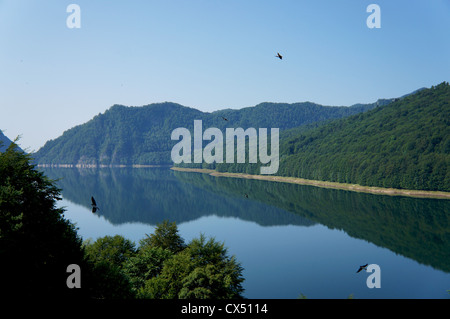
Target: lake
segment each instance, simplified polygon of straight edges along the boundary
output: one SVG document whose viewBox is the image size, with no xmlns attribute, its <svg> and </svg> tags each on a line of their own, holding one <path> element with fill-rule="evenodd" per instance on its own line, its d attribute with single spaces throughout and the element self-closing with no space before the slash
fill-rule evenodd
<svg viewBox="0 0 450 319">
<path fill-rule="evenodd" d="M 108 168 L 88 169 L 66 168 L 41 168 L 52 179 L 58 179 L 57 184 L 62 190 L 63 199 L 58 204 L 66 208 L 65 217 L 75 223 L 81 238 L 94 240 L 105 235 L 122 235 L 138 244 L 139 240 L 152 233 L 158 223 L 167 220 L 176 222 L 181 236 L 187 242 L 203 233 L 225 243 L 230 255 L 234 255 L 244 268 L 244 298 L 293 299 L 303 295 L 309 298 L 397 298 L 449 298 L 450 280 L 450 199 L 421 199 L 360 193 L 350 191 L 274 182 L 210 176 L 206 174 L 174 171 L 167 168 Z M 380 288 L 369 288 L 366 282 L 371 273 L 363 271 L 356 273 L 360 265 L 368 264 L 380 266 Z M 96 214 L 91 213 L 90 199 L 93 195 L 100 209 Z"/>
</svg>

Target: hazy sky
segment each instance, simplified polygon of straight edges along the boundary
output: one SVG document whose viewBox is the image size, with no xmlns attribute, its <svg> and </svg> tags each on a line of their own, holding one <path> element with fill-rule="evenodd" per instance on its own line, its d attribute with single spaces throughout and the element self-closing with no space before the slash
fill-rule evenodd
<svg viewBox="0 0 450 319">
<path fill-rule="evenodd" d="M 310 101 L 326 105 L 348 105 L 373 102 L 380 98 L 398 97 L 421 87 L 428 87 L 450 79 L 450 0 L 314 1 L 215 0 L 141 1 L 57 0 L 51 1 L 0 0 L 0 128 L 11 139 L 21 134 L 20 147 L 36 152 L 47 140 L 56 138 L 69 128 L 86 122 L 114 104 L 138 106 L 159 102 L 170 101 L 205 111 L 252 106 L 262 102 L 297 102 Z M 366 21 L 370 14 L 365 10 L 369 4 L 378 4 L 381 10 L 381 28 L 368 28 Z M 80 6 L 80 28 L 68 28 L 66 21 L 70 14 L 65 10 L 72 3 Z M 277 51 L 283 55 L 283 61 L 275 57 Z"/>
</svg>

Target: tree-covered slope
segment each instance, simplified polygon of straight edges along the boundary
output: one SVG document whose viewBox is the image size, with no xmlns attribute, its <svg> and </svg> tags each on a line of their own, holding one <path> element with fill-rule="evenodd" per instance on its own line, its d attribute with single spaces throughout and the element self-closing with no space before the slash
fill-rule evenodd
<svg viewBox="0 0 450 319">
<path fill-rule="evenodd" d="M 445 82 L 437 86 L 423 90 L 384 106 L 359 114 L 331 122 L 293 136 L 283 141 L 280 151 L 281 157 L 279 175 L 300 177 L 309 179 L 362 184 L 360 185 L 413 189 L 450 191 L 450 85 Z"/>
<path fill-rule="evenodd" d="M 380 100 L 375 103 L 369 104 L 360 104 L 350 107 L 338 107 L 324 106 L 308 102 L 291 104 L 283 103 L 263 103 L 256 106 L 235 110 L 227 109 L 211 113 L 207 113 L 191 108 L 169 102 L 138 107 L 128 107 L 115 105 L 102 114 L 96 116 L 88 122 L 68 130 L 59 138 L 47 142 L 34 156 L 37 164 L 87 164 L 102 165 L 121 164 L 127 165 L 138 164 L 172 164 L 170 153 L 172 148 L 178 141 L 171 141 L 171 132 L 178 127 L 184 127 L 193 132 L 194 120 L 203 120 L 203 130 L 209 127 L 216 127 L 224 131 L 226 127 L 241 127 L 245 129 L 249 127 L 277 127 L 283 130 L 306 124 L 343 117 L 365 111 L 390 102 L 392 100 Z"/>
<path fill-rule="evenodd" d="M 0 152 L 2 152 L 6 150 L 11 143 L 11 140 L 3 134 L 3 133 L 0 129 Z"/>
<path fill-rule="evenodd" d="M 127 107 L 119 105 L 115 105 L 103 113 L 96 116 L 86 123 L 67 130 L 57 139 L 48 141 L 34 156 L 37 163 L 54 164 L 147 164 L 155 164 L 170 161 L 170 133 L 173 128 L 186 126 L 190 122 L 193 126 L 193 119 L 202 119 L 205 114 L 197 110 L 170 103 L 163 103 L 140 107 Z"/>
</svg>

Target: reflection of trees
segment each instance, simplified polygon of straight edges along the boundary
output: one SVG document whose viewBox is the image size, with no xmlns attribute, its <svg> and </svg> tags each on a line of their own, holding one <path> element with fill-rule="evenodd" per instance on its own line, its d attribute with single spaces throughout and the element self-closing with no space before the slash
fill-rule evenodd
<svg viewBox="0 0 450 319">
<path fill-rule="evenodd" d="M 396 253 L 450 273 L 450 206 L 450 201 L 439 199 L 420 199 L 405 197 L 376 195 L 293 184 L 231 178 L 217 178 L 203 174 L 202 178 L 195 174 L 178 172 L 177 176 L 184 180 L 190 180 L 196 185 L 206 187 L 217 192 L 234 194 L 243 189 L 250 190 L 250 196 L 254 199 L 266 204 L 276 206 L 282 209 L 296 214 L 304 218 L 324 225 L 332 229 L 341 229 L 353 237 L 363 239 L 373 243 L 378 246 L 387 248 Z"/>
<path fill-rule="evenodd" d="M 73 169 L 46 169 L 45 173 L 52 178 L 62 178 L 58 183 L 65 198 L 90 209 L 90 196 L 94 195 L 101 209 L 100 213 L 113 223 L 121 223 L 137 221 L 154 225 L 166 219 L 180 223 L 211 215 L 232 217 L 255 222 L 261 225 L 310 225 L 320 223 L 332 229 L 341 229 L 353 237 L 365 240 L 417 261 L 450 273 L 450 200 L 420 199 L 377 195 L 291 184 L 232 178 L 213 177 L 206 174 L 176 172 L 166 169 L 116 169 L 79 170 Z M 248 199 L 243 196 L 244 192 L 250 195 Z"/>
<path fill-rule="evenodd" d="M 166 168 L 140 168 L 68 169 L 57 169 L 45 168 L 46 175 L 53 179 L 59 179 L 57 185 L 61 188 L 64 198 L 90 209 L 90 197 L 94 196 L 100 209 L 97 213 L 102 215 L 112 223 L 117 224 L 129 222 L 140 222 L 155 225 L 165 220 L 176 221 L 178 224 L 210 215 L 229 217 L 235 217 L 243 220 L 252 221 L 264 226 L 293 224 L 307 226 L 312 224 L 310 221 L 276 207 L 270 206 L 244 198 L 243 194 L 220 193 L 208 188 L 202 187 L 176 177 L 173 171 Z"/>
</svg>

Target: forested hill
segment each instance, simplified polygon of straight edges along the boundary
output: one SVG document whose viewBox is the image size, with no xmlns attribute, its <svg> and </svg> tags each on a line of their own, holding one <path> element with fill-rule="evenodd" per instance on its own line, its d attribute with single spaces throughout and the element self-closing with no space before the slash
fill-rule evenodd
<svg viewBox="0 0 450 319">
<path fill-rule="evenodd" d="M 10 145 L 12 141 L 7 137 L 5 136 L 1 130 L 0 131 L 0 152 L 2 152 Z"/>
<path fill-rule="evenodd" d="M 125 165 L 140 164 L 172 164 L 170 156 L 171 149 L 177 141 L 171 141 L 171 132 L 177 127 L 185 127 L 192 131 L 194 120 L 203 120 L 203 129 L 210 127 L 216 127 L 224 131 L 226 127 L 241 127 L 245 129 L 249 127 L 262 128 L 278 127 L 281 131 L 306 124 L 344 117 L 372 109 L 378 106 L 390 103 L 392 99 L 381 99 L 371 104 L 360 104 L 349 107 L 344 106 L 338 107 L 318 105 L 310 102 L 289 104 L 285 103 L 263 103 L 256 106 L 237 110 L 227 109 L 211 113 L 207 113 L 177 104 L 168 102 L 138 107 L 130 107 L 115 105 L 102 114 L 96 116 L 86 123 L 67 130 L 63 135 L 54 140 L 50 140 L 37 152 L 33 154 L 37 164 L 73 164 L 114 165 L 121 164 Z"/>
<path fill-rule="evenodd" d="M 367 112 L 334 121 L 286 139 L 280 147 L 281 159 L 278 174 L 316 180 L 323 180 L 372 186 L 414 189 L 450 191 L 450 85 L 444 82 L 434 87 L 423 90 L 389 104 Z"/>
</svg>

